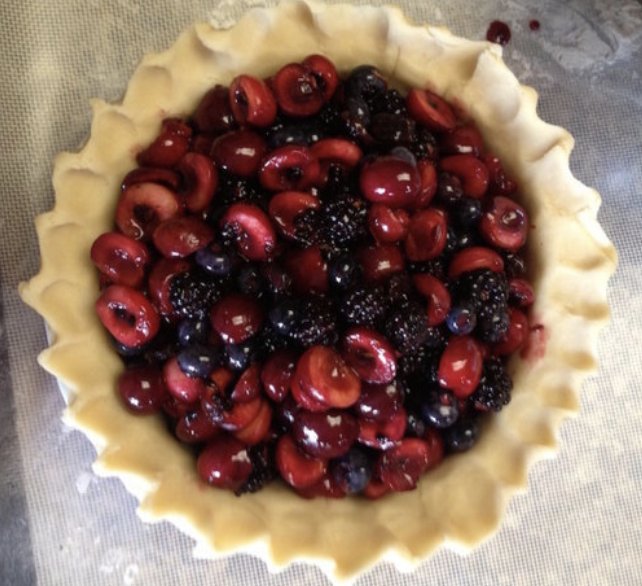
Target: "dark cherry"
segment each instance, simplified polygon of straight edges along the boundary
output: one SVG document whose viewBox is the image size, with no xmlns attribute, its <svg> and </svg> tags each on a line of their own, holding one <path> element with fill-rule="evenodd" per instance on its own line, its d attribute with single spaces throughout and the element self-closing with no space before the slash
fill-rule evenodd
<svg viewBox="0 0 642 586">
<path fill-rule="evenodd" d="M 474 246 L 469 248 L 461 250 L 454 255 L 450 263 L 448 271 L 448 275 L 450 279 L 455 279 L 466 272 L 482 269 L 487 269 L 501 273 L 504 269 L 504 262 L 501 256 L 491 248 L 479 246 Z"/>
<path fill-rule="evenodd" d="M 118 380 L 118 392 L 125 406 L 133 413 L 146 415 L 156 413 L 161 409 L 166 398 L 167 392 L 161 370 L 155 366 L 146 364 L 130 368 L 121 374 Z"/>
<path fill-rule="evenodd" d="M 180 193 L 187 210 L 193 213 L 202 212 L 206 210 L 212 201 L 218 185 L 218 170 L 209 157 L 195 152 L 188 152 L 183 156 L 178 164 L 177 169 L 182 178 L 182 188 Z"/>
<path fill-rule="evenodd" d="M 291 429 L 292 436 L 301 450 L 313 457 L 324 459 L 335 458 L 346 454 L 358 437 L 359 427 L 356 419 L 345 410 L 333 409 L 323 413 L 318 412 L 302 411 L 297 414 Z"/>
<path fill-rule="evenodd" d="M 379 203 L 375 203 L 370 208 L 368 212 L 368 221 L 370 232 L 377 242 L 382 243 L 395 243 L 401 241 L 406 237 L 410 220 L 408 213 L 402 209 L 394 209 Z"/>
<path fill-rule="evenodd" d="M 406 101 L 409 112 L 418 121 L 431 130 L 441 131 L 454 129 L 456 124 L 456 118 L 454 113 L 449 104 L 442 98 L 433 92 L 416 88 L 412 88 L 407 95 Z"/>
<path fill-rule="evenodd" d="M 253 466 L 246 447 L 240 440 L 228 435 L 222 435 L 212 439 L 198 456 L 197 465 L 198 472 L 202 479 L 216 487 L 229 489 L 233 491 L 239 490 L 247 481 L 252 471 Z"/>
<path fill-rule="evenodd" d="M 327 138 L 316 141 L 310 148 L 312 155 L 322 162 L 328 162 L 340 166 L 345 169 L 353 169 L 359 164 L 363 156 L 361 148 L 351 140 L 340 138 Z"/>
<path fill-rule="evenodd" d="M 165 258 L 181 258 L 186 257 L 207 246 L 214 238 L 215 232 L 207 223 L 195 216 L 183 216 L 168 219 L 162 222 L 156 227 L 152 235 L 152 239 L 155 247 Z"/>
<path fill-rule="evenodd" d="M 213 143 L 211 149 L 211 156 L 219 168 L 242 177 L 252 177 L 258 169 L 267 150 L 267 143 L 261 135 L 251 130 L 242 129 L 229 132 L 217 138 Z"/>
<path fill-rule="evenodd" d="M 301 63 L 303 67 L 310 71 L 317 81 L 318 86 L 321 90 L 325 101 L 330 101 L 339 85 L 339 77 L 334 64 L 325 56 L 318 54 L 313 54 L 306 57 Z"/>
<path fill-rule="evenodd" d="M 481 378 L 483 362 L 483 355 L 480 343 L 474 338 L 470 336 L 452 336 L 449 341 L 440 359 L 438 373 L 438 380 L 441 387 L 450 390 L 458 399 L 464 399 L 474 392 Z"/>
<path fill-rule="evenodd" d="M 526 343 L 529 332 L 529 325 L 527 316 L 524 312 L 514 307 L 509 307 L 508 311 L 509 319 L 509 324 L 508 331 L 502 339 L 492 347 L 493 353 L 499 355 L 510 355 L 521 350 Z"/>
<path fill-rule="evenodd" d="M 187 412 L 179 418 L 176 424 L 175 433 L 178 439 L 187 444 L 198 444 L 210 440 L 220 434 L 221 431 L 217 424 L 201 409 L 199 405 L 194 409 Z"/>
<path fill-rule="evenodd" d="M 404 407 L 400 407 L 386 420 L 378 421 L 374 421 L 363 419 L 358 419 L 359 430 L 358 442 L 368 447 L 379 450 L 387 450 L 392 448 L 404 437 L 407 427 L 407 413 Z"/>
<path fill-rule="evenodd" d="M 176 192 L 180 186 L 181 182 L 181 177 L 176 171 L 164 168 L 144 167 L 137 167 L 128 173 L 122 180 L 122 189 L 123 191 L 135 184 L 140 183 L 156 183 L 168 188 L 170 190 Z"/>
<path fill-rule="evenodd" d="M 428 327 L 434 327 L 443 323 L 451 308 L 451 296 L 445 284 L 439 279 L 428 273 L 422 273 L 413 275 L 413 282 L 417 291 L 427 299 L 428 303 L 427 309 L 428 323 Z"/>
<path fill-rule="evenodd" d="M 397 492 L 411 490 L 415 488 L 420 477 L 429 467 L 431 463 L 431 453 L 427 442 L 419 438 L 405 438 L 392 448 L 383 452 L 380 456 L 376 466 L 376 472 L 382 483 L 391 490 Z"/>
<path fill-rule="evenodd" d="M 291 278 L 293 287 L 298 293 L 324 293 L 328 291 L 329 284 L 328 275 L 328 262 L 322 253 L 319 246 L 315 245 L 302 249 L 293 249 L 284 255 L 283 260 L 283 264 Z"/>
<path fill-rule="evenodd" d="M 188 271 L 191 267 L 191 262 L 183 258 L 160 258 L 153 266 L 148 277 L 147 286 L 152 302 L 160 314 L 167 316 L 174 313 L 174 308 L 171 302 L 169 292 L 171 280 L 177 275 Z"/>
<path fill-rule="evenodd" d="M 406 161 L 397 157 L 389 156 L 381 156 L 365 162 L 360 173 L 360 188 L 364 197 L 374 203 L 380 203 L 395 208 L 408 208 L 414 206 L 421 188 L 421 179 L 417 167 Z"/>
<path fill-rule="evenodd" d="M 205 94 L 199 103 L 192 117 L 194 124 L 201 133 L 215 136 L 226 132 L 232 129 L 234 125 L 234 120 L 230 103 L 229 94 L 229 88 L 222 85 L 216 85 Z"/>
<path fill-rule="evenodd" d="M 467 154 L 479 157 L 484 154 L 484 142 L 482 136 L 474 125 L 470 124 L 465 125 L 459 126 L 441 136 L 439 144 L 440 150 L 443 155 L 448 155 Z"/>
<path fill-rule="evenodd" d="M 262 401 L 259 410 L 254 418 L 248 425 L 234 432 L 235 437 L 248 446 L 257 446 L 270 440 L 271 432 L 273 411 L 268 401 Z"/>
<path fill-rule="evenodd" d="M 473 155 L 462 154 L 442 158 L 440 165 L 442 170 L 459 178 L 464 195 L 470 197 L 480 199 L 485 195 L 488 187 L 489 179 L 489 173 L 487 168 L 482 161 Z"/>
<path fill-rule="evenodd" d="M 410 219 L 408 233 L 404 242 L 404 247 L 407 258 L 412 262 L 429 261 L 435 259 L 442 253 L 446 244 L 447 234 L 447 220 L 445 216 L 441 211 L 434 208 L 428 208 L 414 213 Z"/>
<path fill-rule="evenodd" d="M 231 293 L 225 296 L 215 303 L 212 308 L 210 316 L 213 329 L 219 334 L 225 344 L 238 344 L 255 335 L 261 328 L 264 318 L 263 310 L 256 300 L 244 295 Z"/>
<path fill-rule="evenodd" d="M 163 376 L 168 390 L 171 395 L 180 402 L 187 404 L 193 404 L 199 400 L 205 391 L 206 387 L 205 383 L 201 378 L 190 376 L 182 369 L 177 357 L 172 357 L 166 361 L 163 367 Z"/>
<path fill-rule="evenodd" d="M 361 271 L 364 282 L 381 282 L 394 275 L 402 272 L 405 267 L 405 259 L 403 253 L 397 245 L 391 244 L 378 245 L 374 244 L 358 249 L 356 256 L 361 266 Z"/>
<path fill-rule="evenodd" d="M 236 382 L 230 395 L 230 399 L 234 402 L 242 403 L 251 401 L 260 396 L 262 390 L 261 373 L 261 366 L 257 363 L 253 363 L 241 374 Z"/>
<path fill-rule="evenodd" d="M 289 393 L 292 378 L 294 374 L 298 358 L 297 354 L 291 350 L 283 349 L 271 354 L 264 363 L 260 374 L 260 378 L 264 391 L 271 400 L 277 403 L 282 403 Z"/>
<path fill-rule="evenodd" d="M 354 407 L 357 415 L 359 419 L 377 422 L 385 422 L 391 420 L 396 413 L 401 409 L 403 398 L 398 386 L 394 382 L 387 384 L 363 384 L 360 397 Z"/>
<path fill-rule="evenodd" d="M 297 230 L 295 220 L 304 212 L 309 209 L 318 209 L 320 204 L 318 198 L 307 192 L 295 191 L 283 191 L 274 195 L 270 200 L 268 210 L 269 215 L 280 234 L 290 239 L 297 239 Z"/>
<path fill-rule="evenodd" d="M 171 168 L 177 165 L 187 151 L 189 147 L 192 130 L 186 123 L 174 117 L 163 120 L 160 134 L 154 141 L 137 155 L 137 161 L 140 166 L 145 167 L 152 167 Z"/>
<path fill-rule="evenodd" d="M 517 251 L 526 243 L 529 227 L 528 217 L 525 209 L 513 200 L 502 196 L 498 196 L 493 198 L 481 217 L 479 224 L 479 230 L 483 238 L 490 244 L 498 248 L 511 251 Z"/>
</svg>

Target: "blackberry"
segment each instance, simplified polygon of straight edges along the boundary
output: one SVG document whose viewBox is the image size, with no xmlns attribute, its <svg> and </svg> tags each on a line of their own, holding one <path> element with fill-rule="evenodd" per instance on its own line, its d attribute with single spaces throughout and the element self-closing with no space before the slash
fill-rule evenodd
<svg viewBox="0 0 642 586">
<path fill-rule="evenodd" d="M 272 344 L 278 344 L 277 336 L 290 340 L 304 347 L 320 344 L 332 344 L 336 342 L 338 335 L 338 326 L 333 304 L 327 299 L 318 297 L 312 298 L 306 298 L 288 297 L 272 307 L 269 313 L 270 324 L 275 336 L 272 340 Z"/>
<path fill-rule="evenodd" d="M 429 274 L 442 281 L 446 281 L 446 264 L 443 257 L 439 257 L 430 261 L 414 262 L 408 264 L 408 268 L 411 273 Z"/>
<path fill-rule="evenodd" d="M 479 411 L 499 411 L 510 402 L 513 383 L 511 378 L 500 359 L 492 359 L 485 361 L 480 382 L 477 388 L 470 397 L 469 401 L 473 404 L 475 409 Z"/>
<path fill-rule="evenodd" d="M 407 115 L 406 100 L 397 89 L 390 89 L 384 92 L 374 95 L 369 101 L 369 106 L 373 114 L 379 113 L 383 113 L 399 115 Z"/>
<path fill-rule="evenodd" d="M 417 160 L 428 159 L 432 160 L 436 158 L 437 154 L 437 141 L 434 135 L 427 129 L 420 126 L 416 128 L 414 139 L 409 147 L 415 156 Z"/>
<path fill-rule="evenodd" d="M 274 452 L 273 446 L 268 444 L 261 444 L 247 448 L 247 452 L 252 464 L 252 471 L 246 482 L 236 491 L 236 495 L 257 492 L 275 479 L 278 473 L 276 467 Z"/>
<path fill-rule="evenodd" d="M 387 308 L 386 296 L 383 287 L 379 285 L 352 288 L 344 294 L 339 303 L 339 311 L 346 322 L 351 325 L 361 325 L 371 327 L 376 327 L 379 322 L 384 318 Z"/>
<path fill-rule="evenodd" d="M 408 303 L 416 295 L 413 282 L 410 274 L 406 272 L 402 272 L 391 276 L 384 284 L 386 294 L 391 306 Z"/>
<path fill-rule="evenodd" d="M 320 219 L 320 215 L 316 209 L 308 208 L 296 216 L 293 223 L 295 228 L 294 239 L 296 243 L 303 247 L 307 247 L 320 242 L 321 238 L 319 229 Z"/>
<path fill-rule="evenodd" d="M 265 208 L 266 201 L 264 192 L 255 181 L 233 175 L 220 170 L 216 200 L 217 205 L 223 205 L 228 206 L 233 203 L 241 201 L 249 203 L 255 203 Z"/>
<path fill-rule="evenodd" d="M 429 333 L 429 329 L 426 310 L 424 306 L 417 302 L 409 301 L 408 303 L 401 305 L 394 306 L 392 310 L 387 314 L 384 324 L 384 333 L 388 339 L 403 355 L 415 352 L 427 341 Z"/>
<path fill-rule="evenodd" d="M 169 299 L 176 313 L 181 316 L 191 318 L 198 318 L 208 313 L 211 307 L 221 296 L 224 290 L 222 283 L 209 279 L 197 271 L 186 271 L 175 276 L 170 280 L 169 291 Z"/>
<path fill-rule="evenodd" d="M 415 133 L 415 124 L 413 120 L 404 115 L 382 112 L 373 116 L 369 129 L 370 132 L 375 139 L 386 145 L 407 145 L 412 143 Z"/>
<path fill-rule="evenodd" d="M 341 196 L 324 203 L 319 213 L 319 233 L 323 235 L 324 242 L 332 250 L 344 250 L 368 234 L 367 219 L 368 208 L 364 200 L 358 197 L 350 196 Z"/>
<path fill-rule="evenodd" d="M 397 362 L 397 368 L 399 376 L 403 379 L 407 379 L 411 383 L 418 381 L 432 381 L 432 372 L 436 373 L 439 357 L 438 349 L 423 345 L 414 352 L 400 357 Z"/>
<path fill-rule="evenodd" d="M 266 322 L 263 326 L 261 330 L 257 335 L 258 345 L 261 349 L 260 354 L 265 358 L 277 351 L 288 347 L 290 343 L 287 337 L 279 333 L 270 322 Z"/>
</svg>

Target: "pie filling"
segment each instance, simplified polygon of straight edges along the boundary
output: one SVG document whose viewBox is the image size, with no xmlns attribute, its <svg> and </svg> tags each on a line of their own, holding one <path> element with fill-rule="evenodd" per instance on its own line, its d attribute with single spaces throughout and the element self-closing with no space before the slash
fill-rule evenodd
<svg viewBox="0 0 642 586">
<path fill-rule="evenodd" d="M 359 495 L 371 498 L 416 488 L 419 478 L 451 454 L 472 449 L 483 428 L 481 422 L 510 402 L 512 383 L 506 362 L 526 344 L 533 293 L 522 254 L 529 231 L 528 213 L 518 202 L 517 185 L 504 173 L 500 160 L 487 151 L 476 127 L 440 96 L 420 87 L 401 93 L 375 68 L 364 64 L 341 77 L 326 56 L 312 55 L 275 72 L 268 80 L 240 74 L 228 86 L 211 87 L 189 119 L 167 118 L 158 137 L 137 155 L 138 167 L 124 177 L 113 230 L 96 238 L 90 255 L 101 275 L 101 292 L 95 308 L 126 366 L 117 386 L 125 408 L 143 416 L 162 414 L 175 438 L 194 451 L 197 470 L 204 481 L 239 494 L 256 491 L 279 478 L 303 497 Z"/>
</svg>

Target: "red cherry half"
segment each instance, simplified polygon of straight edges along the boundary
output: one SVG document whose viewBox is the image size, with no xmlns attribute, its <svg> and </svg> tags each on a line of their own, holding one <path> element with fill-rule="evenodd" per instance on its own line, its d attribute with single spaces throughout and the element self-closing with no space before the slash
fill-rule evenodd
<svg viewBox="0 0 642 586">
<path fill-rule="evenodd" d="M 488 170 L 482 161 L 473 155 L 452 155 L 441 160 L 441 170 L 449 173 L 457 177 L 460 181 L 464 195 L 474 198 L 480 199 L 486 194 L 489 178 Z"/>
<path fill-rule="evenodd" d="M 303 191 L 314 186 L 320 175 L 320 167 L 318 159 L 314 156 L 309 148 L 299 145 L 286 145 L 273 150 L 264 159 L 259 170 L 259 180 L 263 188 L 275 191 L 284 191 L 288 190 Z"/>
<path fill-rule="evenodd" d="M 146 148 L 138 154 L 137 161 L 140 166 L 147 167 L 155 167 L 170 168 L 177 165 L 188 149 L 192 132 L 191 128 L 186 123 L 179 119 L 175 118 L 170 118 L 163 121 L 161 131 L 157 138 Z"/>
<path fill-rule="evenodd" d="M 281 68 L 272 79 L 272 86 L 279 108 L 284 114 L 294 117 L 308 117 L 318 112 L 323 106 L 325 102 L 325 88 L 321 86 L 317 77 L 310 69 L 302 64 L 292 63 Z"/>
<path fill-rule="evenodd" d="M 150 414 L 158 412 L 162 408 L 167 392 L 161 370 L 155 366 L 149 365 L 142 365 L 127 369 L 118 379 L 118 392 L 124 404 L 129 411 L 138 414 Z"/>
<path fill-rule="evenodd" d="M 428 300 L 427 314 L 429 327 L 434 327 L 444 322 L 451 308 L 451 297 L 449 292 L 444 283 L 435 277 L 427 273 L 413 275 L 413 281 L 418 292 Z"/>
<path fill-rule="evenodd" d="M 132 288 L 120 285 L 111 285 L 104 289 L 96 303 L 96 310 L 99 317 L 104 326 L 116 340 L 127 347 L 136 348 L 141 346 L 152 339 L 158 331 L 160 326 L 160 319 L 152 303 L 140 292 Z"/>
<path fill-rule="evenodd" d="M 439 210 L 432 208 L 417 211 L 411 218 L 407 235 L 404 244 L 405 251 L 408 259 L 414 262 L 421 261 L 428 261 L 437 258 L 442 252 L 446 244 L 447 234 L 447 223 L 445 215 Z"/>
<path fill-rule="evenodd" d="M 146 271 L 150 262 L 150 257 L 148 249 L 142 242 L 135 240 L 117 232 L 110 232 L 101 235 L 94 242 L 91 248 L 90 255 L 92 261 L 99 270 L 110 282 L 136 288 L 140 287 L 144 280 Z"/>
<path fill-rule="evenodd" d="M 430 129 L 439 131 L 448 130 L 452 130 L 456 124 L 456 118 L 449 104 L 444 99 L 430 91 L 416 88 L 413 88 L 408 92 L 406 100 L 408 109 L 411 115 L 421 123 Z"/>
<path fill-rule="evenodd" d="M 307 209 L 318 209 L 320 204 L 318 198 L 306 192 L 296 191 L 284 191 L 276 194 L 270 199 L 268 210 L 268 214 L 276 226 L 280 234 L 288 238 L 295 238 L 296 234 L 295 219 Z"/>
<path fill-rule="evenodd" d="M 264 138 L 254 131 L 242 129 L 243 130 L 232 131 L 217 138 L 213 143 L 211 149 L 211 156 L 219 168 L 239 176 L 246 177 L 253 176 L 258 169 L 267 149 L 267 144 Z"/>
<path fill-rule="evenodd" d="M 391 382 L 396 377 L 396 358 L 394 348 L 387 339 L 376 331 L 363 327 L 354 327 L 347 330 L 343 338 L 343 355 L 346 362 L 357 374 L 362 380 L 369 383 L 382 384 Z"/>
<path fill-rule="evenodd" d="M 264 317 L 262 308 L 254 299 L 246 295 L 232 293 L 225 296 L 215 303 L 211 311 L 211 322 L 214 329 L 220 336 L 223 342 L 227 344 L 239 344 L 257 333 L 261 328 Z"/>
<path fill-rule="evenodd" d="M 197 469 L 199 474 L 205 481 L 214 486 L 235 491 L 239 490 L 247 481 L 252 471 L 252 463 L 245 445 L 237 439 L 228 435 L 221 435 L 211 440 L 199 455 L 197 462 Z"/>
<path fill-rule="evenodd" d="M 450 279 L 455 279 L 463 273 L 480 269 L 489 269 L 498 272 L 503 272 L 504 268 L 504 262 L 501 256 L 496 252 L 489 248 L 478 246 L 474 246 L 462 250 L 455 254 L 451 261 L 448 271 L 448 275 Z"/>
<path fill-rule="evenodd" d="M 214 238 L 214 230 L 202 220 L 195 216 L 182 216 L 169 219 L 159 224 L 155 229 L 152 236 L 153 242 L 157 250 L 166 258 L 181 258 L 186 257 L 207 246 Z"/>
<path fill-rule="evenodd" d="M 210 158 L 204 155 L 192 152 L 188 152 L 180 161 L 177 168 L 183 179 L 183 187 L 181 191 L 181 195 L 185 203 L 185 207 L 191 212 L 195 213 L 205 211 L 213 199 L 218 183 L 218 172 Z"/>
<path fill-rule="evenodd" d="M 234 119 L 241 125 L 249 125 L 262 128 L 269 126 L 274 121 L 277 111 L 277 105 L 273 93 L 265 82 L 253 76 L 243 74 L 234 78 L 230 85 L 230 103 Z"/>
<path fill-rule="evenodd" d="M 526 243 L 529 226 L 528 216 L 524 208 L 511 199 L 503 196 L 497 196 L 492 199 L 489 207 L 484 211 L 479 223 L 479 231 L 483 238 L 493 246 L 510 251 L 517 251 Z"/>
<path fill-rule="evenodd" d="M 276 246 L 277 237 L 276 232 L 269 218 L 262 209 L 255 205 L 246 203 L 235 203 L 230 205 L 220 221 L 221 229 L 231 231 L 235 239 L 236 247 L 243 256 L 252 261 L 267 261 L 274 255 Z"/>
<path fill-rule="evenodd" d="M 472 336 L 451 336 L 440 360 L 438 371 L 439 386 L 451 390 L 458 399 L 465 399 L 476 389 L 481 378 L 483 363 L 483 356 L 480 344 Z"/>
<path fill-rule="evenodd" d="M 405 438 L 397 445 L 381 454 L 376 467 L 377 473 L 383 484 L 393 491 L 398 492 L 415 489 L 421 476 L 429 467 L 431 460 L 431 452 L 427 442 L 419 438 Z"/>
<path fill-rule="evenodd" d="M 327 460 L 313 457 L 301 451 L 290 434 L 284 434 L 277 442 L 275 454 L 277 468 L 285 482 L 295 488 L 306 488 L 311 486 L 318 482 L 324 475 L 327 469 Z"/>
<path fill-rule="evenodd" d="M 381 156 L 366 162 L 363 166 L 360 175 L 360 188 L 364 197 L 374 203 L 381 203 L 394 208 L 406 208 L 414 206 L 421 188 L 421 179 L 417 167 L 402 159 L 392 156 Z"/>
</svg>

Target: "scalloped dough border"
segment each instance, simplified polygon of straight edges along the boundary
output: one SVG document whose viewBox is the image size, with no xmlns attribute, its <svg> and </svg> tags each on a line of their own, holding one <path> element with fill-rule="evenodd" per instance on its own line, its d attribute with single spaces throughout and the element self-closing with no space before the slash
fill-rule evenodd
<svg viewBox="0 0 642 586">
<path fill-rule="evenodd" d="M 85 433 L 97 449 L 96 473 L 119 477 L 140 502 L 139 515 L 146 521 L 169 520 L 196 540 L 195 556 L 210 558 L 233 552 L 250 552 L 264 559 L 273 571 L 299 560 L 319 565 L 336 583 L 351 579 L 382 559 L 407 572 L 441 546 L 466 552 L 496 532 L 510 495 L 526 488 L 528 468 L 537 460 L 555 453 L 557 432 L 563 418 L 577 410 L 580 385 L 597 367 L 597 334 L 609 318 L 607 283 L 617 264 L 616 252 L 596 220 L 601 197 L 573 177 L 568 166 L 574 139 L 564 130 L 541 121 L 536 114 L 537 92 L 521 85 L 503 63 L 499 46 L 457 38 L 444 29 L 410 24 L 398 8 L 339 5 L 293 0 L 272 8 L 251 9 L 233 28 L 223 31 L 201 23 L 185 31 L 168 51 L 146 55 L 133 75 L 121 104 L 93 101 L 91 137 L 79 152 L 58 155 L 53 178 L 56 196 L 55 209 L 36 218 L 42 270 L 19 290 L 23 299 L 44 317 L 53 338 L 50 346 L 38 360 L 68 391 L 64 421 Z M 543 328 L 528 357 L 513 362 L 515 388 L 512 402 L 489 425 L 475 450 L 449 459 L 422 480 L 417 491 L 387 496 L 379 501 L 300 499 L 276 484 L 258 493 L 238 498 L 227 492 L 203 487 L 192 460 L 167 433 L 159 418 L 134 419 L 120 405 L 113 388 L 122 366 L 108 342 L 93 309 L 98 293 L 98 280 L 89 259 L 89 247 L 98 235 L 111 229 L 121 178 L 135 166 L 135 153 L 155 137 L 163 117 L 188 115 L 208 88 L 217 83 L 227 84 L 240 71 L 262 76 L 316 51 L 328 55 L 343 72 L 365 62 L 375 65 L 401 88 L 427 86 L 458 105 L 478 126 L 489 146 L 519 183 L 534 226 L 528 246 L 537 296 L 532 316 Z"/>
</svg>

